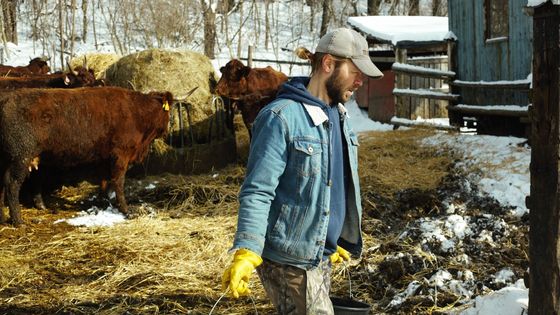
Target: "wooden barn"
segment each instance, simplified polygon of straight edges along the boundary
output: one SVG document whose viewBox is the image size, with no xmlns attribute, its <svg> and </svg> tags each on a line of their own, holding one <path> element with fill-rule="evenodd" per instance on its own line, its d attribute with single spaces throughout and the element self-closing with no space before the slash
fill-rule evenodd
<svg viewBox="0 0 560 315">
<path fill-rule="evenodd" d="M 532 19 L 526 13 L 527 0 L 448 0 L 449 29 L 457 38 L 452 54 L 450 69 L 457 74 L 451 84 L 451 93 L 461 95 L 448 109 L 451 124 L 457 126 L 469 126 L 476 127 L 479 134 L 527 136 L 529 128 L 528 106 L 531 102 L 530 97 L 532 53 Z"/>
<path fill-rule="evenodd" d="M 369 117 L 376 121 L 401 125 L 409 121 L 419 119 L 447 118 L 447 109 L 449 102 L 457 96 L 450 95 L 448 81 L 452 79 L 454 74 L 448 70 L 448 24 L 447 17 L 417 16 L 361 16 L 348 18 L 348 24 L 366 37 L 370 47 L 370 55 L 373 61 L 385 75 L 381 80 L 367 80 L 366 84 L 356 92 L 356 99 L 360 107 L 368 109 Z"/>
</svg>

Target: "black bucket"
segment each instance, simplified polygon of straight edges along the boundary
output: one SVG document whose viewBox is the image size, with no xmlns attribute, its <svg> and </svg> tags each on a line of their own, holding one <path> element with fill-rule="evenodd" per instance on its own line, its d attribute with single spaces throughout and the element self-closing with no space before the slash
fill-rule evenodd
<svg viewBox="0 0 560 315">
<path fill-rule="evenodd" d="M 333 305 L 335 315 L 365 315 L 369 314 L 370 306 L 369 304 L 351 299 L 347 298 L 334 297 L 330 297 L 331 301 Z"/>
</svg>

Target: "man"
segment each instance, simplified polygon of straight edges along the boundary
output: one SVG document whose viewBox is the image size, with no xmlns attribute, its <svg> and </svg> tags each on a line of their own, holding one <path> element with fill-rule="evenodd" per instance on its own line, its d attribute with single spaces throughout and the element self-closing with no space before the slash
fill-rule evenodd
<svg viewBox="0 0 560 315">
<path fill-rule="evenodd" d="M 312 63 L 311 77 L 297 77 L 284 84 L 274 101 L 261 110 L 253 126 L 253 135 L 245 180 L 239 195 L 240 204 L 237 229 L 232 249 L 235 253 L 232 264 L 226 269 L 221 283 L 236 298 L 250 292 L 247 286 L 252 272 L 256 268 L 264 288 L 279 314 L 334 314 L 333 307 L 329 298 L 331 263 L 349 259 L 350 253 L 359 257 L 362 249 L 361 226 L 361 203 L 357 164 L 357 137 L 348 125 L 347 112 L 343 105 L 363 83 L 364 75 L 379 79 L 383 75 L 371 61 L 366 40 L 359 33 L 346 28 L 338 28 L 321 38 L 314 54 L 307 54 Z"/>
</svg>

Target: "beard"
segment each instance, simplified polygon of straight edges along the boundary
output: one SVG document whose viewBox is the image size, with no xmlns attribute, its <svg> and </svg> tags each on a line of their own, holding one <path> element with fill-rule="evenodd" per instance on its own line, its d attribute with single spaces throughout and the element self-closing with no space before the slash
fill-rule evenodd
<svg viewBox="0 0 560 315">
<path fill-rule="evenodd" d="M 342 82 L 340 67 L 336 67 L 333 74 L 327 79 L 326 84 L 327 95 L 331 98 L 331 105 L 336 105 L 339 103 L 343 104 L 348 101 L 352 94 L 349 90 L 345 88 L 341 82 Z"/>
</svg>

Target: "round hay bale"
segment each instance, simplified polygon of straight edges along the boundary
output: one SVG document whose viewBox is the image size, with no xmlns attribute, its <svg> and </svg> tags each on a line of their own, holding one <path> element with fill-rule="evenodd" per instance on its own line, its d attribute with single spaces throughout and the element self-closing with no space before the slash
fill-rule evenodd
<svg viewBox="0 0 560 315">
<path fill-rule="evenodd" d="M 72 59 L 71 58 L 70 65 L 72 68 L 76 68 L 78 66 L 83 66 L 84 62 L 84 58 L 87 62 L 88 68 L 93 70 L 95 74 L 96 79 L 105 79 L 105 72 L 107 68 L 108 68 L 120 59 L 119 55 L 112 53 L 98 53 L 87 53 Z"/>
<path fill-rule="evenodd" d="M 174 94 L 175 99 L 181 101 L 176 103 L 171 112 L 171 124 L 170 128 L 171 138 L 177 141 L 182 137 L 190 143 L 206 143 L 220 133 L 224 127 L 220 117 L 221 111 L 213 100 L 213 92 L 217 80 L 213 65 L 205 55 L 195 52 L 183 50 L 150 49 L 124 56 L 106 70 L 106 79 L 108 84 L 133 89 L 146 93 L 152 91 L 168 91 Z M 219 115 L 215 115 L 218 110 Z"/>
</svg>

